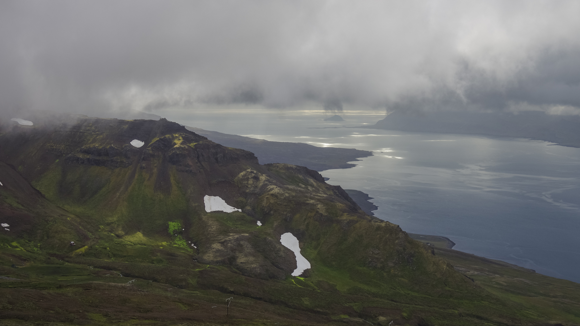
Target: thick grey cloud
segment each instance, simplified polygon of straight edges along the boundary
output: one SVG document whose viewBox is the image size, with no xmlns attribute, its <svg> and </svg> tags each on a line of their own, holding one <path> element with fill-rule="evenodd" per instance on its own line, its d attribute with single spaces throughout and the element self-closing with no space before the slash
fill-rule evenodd
<svg viewBox="0 0 580 326">
<path fill-rule="evenodd" d="M 0 3 L 0 111 L 5 112 L 30 108 L 77 111 L 134 109 L 152 111 L 178 106 L 195 108 L 206 103 L 247 103 L 279 108 L 298 106 L 313 102 L 336 112 L 349 105 L 394 109 L 543 109 L 580 107 L 580 39 L 576 36 L 580 28 L 580 2 L 574 1 L 283 1 L 249 0 L 245 1 L 4 1 Z"/>
</svg>

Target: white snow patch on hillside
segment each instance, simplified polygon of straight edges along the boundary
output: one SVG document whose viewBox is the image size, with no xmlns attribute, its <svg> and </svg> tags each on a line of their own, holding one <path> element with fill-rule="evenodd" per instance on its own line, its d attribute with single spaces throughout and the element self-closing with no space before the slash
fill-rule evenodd
<svg viewBox="0 0 580 326">
<path fill-rule="evenodd" d="M 144 144 L 144 142 L 136 139 L 135 139 L 131 141 L 130 144 L 135 147 L 138 148 L 142 147 Z"/>
<path fill-rule="evenodd" d="M 204 201 L 206 213 L 207 212 L 221 211 L 229 213 L 232 212 L 237 211 L 241 212 L 241 210 L 231 206 L 226 203 L 221 197 L 217 196 L 206 196 L 208 195 L 204 196 Z"/>
<path fill-rule="evenodd" d="M 257 221 L 257 224 L 258 226 L 262 226 L 262 223 L 259 221 Z"/>
<path fill-rule="evenodd" d="M 305 270 L 311 268 L 311 264 L 305 259 L 300 252 L 299 241 L 292 233 L 288 232 L 281 235 L 280 241 L 282 245 L 293 251 L 296 257 L 297 267 L 291 275 L 294 276 L 298 276 L 302 274 Z"/>
<path fill-rule="evenodd" d="M 9 226 L 9 224 L 7 223 L 1 223 L 0 225 L 5 228 L 8 228 Z"/>
<path fill-rule="evenodd" d="M 31 121 L 18 118 L 12 118 L 11 120 L 16 122 L 21 125 L 31 126 L 33 125 L 33 121 L 32 123 Z"/>
<path fill-rule="evenodd" d="M 0 186 L 3 186 L 2 182 L 0 182 Z"/>
</svg>

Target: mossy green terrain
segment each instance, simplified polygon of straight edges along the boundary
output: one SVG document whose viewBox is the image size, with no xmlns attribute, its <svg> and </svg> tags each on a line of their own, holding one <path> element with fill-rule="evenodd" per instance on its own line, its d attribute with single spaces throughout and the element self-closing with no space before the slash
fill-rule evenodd
<svg viewBox="0 0 580 326">
<path fill-rule="evenodd" d="M 437 325 L 517 325 L 580 324 L 579 284 L 557 280 L 516 268 L 441 250 L 414 240 L 395 225 L 366 215 L 340 187 L 329 186 L 317 172 L 293 165 L 280 164 L 260 165 L 250 152 L 223 147 L 166 120 L 157 121 L 69 118 L 39 120 L 32 129 L 0 124 L 0 211 L 0 222 L 10 224 L 10 231 L 0 232 L 0 320 L 15 324 L 53 323 L 72 324 L 314 324 Z M 300 241 L 301 252 L 313 266 L 300 277 L 290 276 L 296 266 L 295 255 L 279 243 L 280 235 L 291 231 Z M 205 212 L 204 195 L 219 196 L 242 212 Z M 225 298 L 234 297 L 230 315 L 226 317 Z M 146 144 L 138 149 L 128 144 L 135 138 Z"/>
</svg>

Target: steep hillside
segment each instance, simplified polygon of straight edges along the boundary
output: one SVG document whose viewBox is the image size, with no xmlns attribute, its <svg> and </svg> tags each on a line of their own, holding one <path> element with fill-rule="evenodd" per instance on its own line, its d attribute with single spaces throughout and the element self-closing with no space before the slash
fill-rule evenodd
<svg viewBox="0 0 580 326">
<path fill-rule="evenodd" d="M 550 316 L 531 316 L 516 303 L 499 299 L 435 255 L 432 248 L 413 240 L 397 226 L 365 214 L 340 187 L 329 186 L 317 172 L 298 166 L 283 164 L 260 165 L 251 152 L 221 146 L 170 121 L 99 119 L 68 117 L 64 119 L 38 119 L 32 127 L 5 122 L 0 125 L 0 212 L 11 228 L 0 236 L 0 293 L 0 318 L 43 320 L 43 313 L 56 307 L 39 301 L 48 296 L 71 305 L 63 314 L 50 316 L 55 321 L 78 323 L 91 321 L 105 324 L 133 319 L 160 323 L 171 315 L 174 321 L 202 321 L 240 324 L 269 322 L 326 324 L 335 322 L 425 325 L 502 324 L 533 324 L 548 321 Z M 299 240 L 301 252 L 312 266 L 299 277 L 290 276 L 297 267 L 295 254 L 280 242 L 281 234 L 291 233 Z M 215 300 L 222 301 L 230 295 L 241 301 L 235 319 L 223 319 L 223 314 L 213 314 L 208 310 Z M 218 211 L 208 212 L 205 196 L 219 196 L 228 205 L 240 210 L 229 213 Z M 75 297 L 82 288 L 92 299 L 73 304 L 67 297 Z M 253 315 L 249 313 L 253 304 L 262 307 L 265 314 Z M 114 284 L 123 284 L 123 291 L 110 291 Z M 178 302 L 183 312 L 169 314 Z M 20 304 L 25 292 L 29 305 Z M 168 296 L 167 291 L 176 291 L 176 296 Z M 144 294 L 139 299 L 132 291 Z M 119 309 L 119 304 L 132 308 Z"/>
<path fill-rule="evenodd" d="M 91 238 L 90 226 L 80 219 L 55 205 L 50 202 L 12 167 L 4 163 L 0 162 L 0 201 L 0 222 L 4 225 L 0 230 L 0 236 L 5 244 L 15 239 L 19 239 L 22 245 L 38 250 L 64 250 L 70 246 L 70 241 L 86 241 Z"/>
</svg>

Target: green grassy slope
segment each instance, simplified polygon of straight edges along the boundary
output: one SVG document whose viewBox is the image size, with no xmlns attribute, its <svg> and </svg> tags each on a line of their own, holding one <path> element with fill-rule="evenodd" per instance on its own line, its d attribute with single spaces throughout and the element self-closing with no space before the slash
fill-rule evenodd
<svg viewBox="0 0 580 326">
<path fill-rule="evenodd" d="M 223 147 L 168 121 L 133 121 L 79 118 L 59 125 L 38 123 L 32 128 L 0 125 L 0 180 L 5 186 L 0 188 L 0 211 L 14 230 L 1 233 L 0 242 L 0 318 L 18 322 L 38 322 L 44 320 L 73 324 L 154 323 L 311 324 L 353 323 L 358 324 L 427 325 L 541 325 L 552 322 L 575 323 L 578 310 L 570 291 L 563 292 L 561 300 L 531 314 L 535 300 L 522 301 L 522 292 L 513 296 L 453 267 L 460 264 L 444 255 L 436 256 L 432 248 L 412 239 L 397 226 L 366 215 L 341 188 L 327 185 L 319 174 L 305 168 L 283 164 L 259 165 L 252 153 Z M 313 264 L 301 277 L 289 276 L 296 266 L 294 254 L 279 243 L 280 235 L 291 231 L 300 241 L 302 254 Z M 204 211 L 204 195 L 217 195 L 243 212 L 228 213 Z M 232 316 L 224 316 L 224 299 L 234 295 Z M 146 145 L 136 149 L 127 143 L 134 139 L 142 140 Z"/>
</svg>

